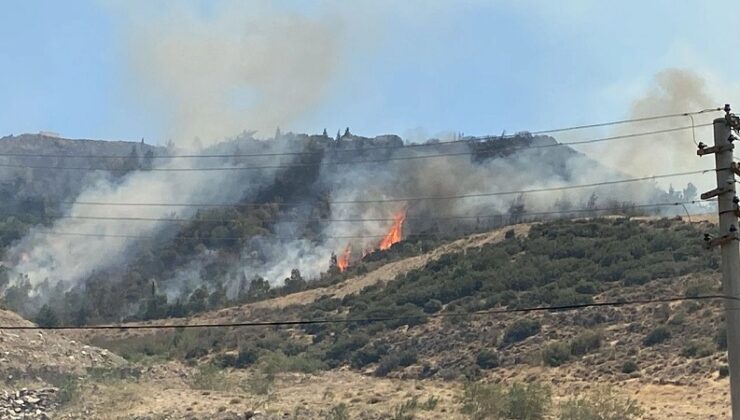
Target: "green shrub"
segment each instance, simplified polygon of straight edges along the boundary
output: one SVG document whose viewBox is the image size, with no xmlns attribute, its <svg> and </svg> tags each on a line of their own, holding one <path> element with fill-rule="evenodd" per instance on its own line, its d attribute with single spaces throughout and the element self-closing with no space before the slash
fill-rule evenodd
<svg viewBox="0 0 740 420">
<path fill-rule="evenodd" d="M 601 347 L 602 339 L 601 333 L 597 331 L 586 331 L 579 334 L 570 341 L 570 353 L 575 356 L 580 356 L 600 348 Z"/>
<path fill-rule="evenodd" d="M 462 402 L 462 412 L 474 420 L 494 419 L 499 420 L 509 419 L 526 420 L 539 420 L 544 419 L 551 405 L 551 392 L 548 386 L 535 383 L 525 385 L 516 383 L 507 388 L 500 384 L 469 383 L 465 384 Z"/>
<path fill-rule="evenodd" d="M 376 344 L 370 344 L 372 345 L 367 345 L 353 353 L 350 359 L 351 366 L 356 369 L 359 369 L 373 363 L 380 361 L 381 357 L 387 354 L 388 350 L 388 346 Z"/>
<path fill-rule="evenodd" d="M 342 403 L 333 407 L 329 412 L 325 418 L 327 420 L 349 420 L 350 418 L 349 411 L 346 404 Z"/>
<path fill-rule="evenodd" d="M 713 281 L 705 279 L 700 280 L 695 280 L 690 282 L 686 287 L 684 294 L 687 297 L 694 297 L 706 295 L 709 295 L 715 292 L 715 285 Z"/>
<path fill-rule="evenodd" d="M 70 376 L 66 376 L 62 381 L 59 387 L 58 398 L 59 403 L 63 405 L 75 402 L 79 398 L 80 394 L 80 385 L 76 377 Z"/>
<path fill-rule="evenodd" d="M 232 367 L 237 368 L 245 368 L 256 362 L 258 358 L 258 350 L 250 346 L 241 347 L 237 354 L 227 353 L 218 354 L 214 359 L 215 364 L 222 368 Z"/>
<path fill-rule="evenodd" d="M 717 346 L 718 350 L 723 351 L 727 351 L 727 333 L 726 324 L 722 323 L 715 335 L 714 339 Z"/>
<path fill-rule="evenodd" d="M 246 390 L 252 394 L 257 395 L 268 395 L 272 389 L 274 381 L 274 375 L 254 375 L 247 379 L 244 383 Z"/>
<path fill-rule="evenodd" d="M 566 343 L 560 342 L 554 342 L 549 344 L 543 349 L 542 354 L 543 362 L 547 365 L 553 367 L 559 366 L 563 364 L 569 360 L 571 355 L 570 347 Z"/>
<path fill-rule="evenodd" d="M 332 346 L 326 351 L 326 359 L 341 360 L 346 358 L 354 351 L 366 345 L 369 341 L 369 337 L 363 333 L 358 333 L 356 334 L 340 336 Z"/>
<path fill-rule="evenodd" d="M 396 354 L 389 354 L 382 357 L 375 371 L 375 375 L 378 376 L 383 377 L 394 370 L 399 367 L 400 363 L 400 357 Z"/>
<path fill-rule="evenodd" d="M 443 307 L 442 302 L 436 299 L 431 299 L 425 303 L 423 308 L 424 312 L 428 314 L 432 314 L 440 311 Z"/>
<path fill-rule="evenodd" d="M 688 358 L 700 358 L 707 357 L 711 355 L 715 352 L 715 348 L 710 341 L 704 340 L 692 340 L 681 350 L 681 355 Z"/>
<path fill-rule="evenodd" d="M 668 328 L 664 326 L 659 326 L 650 332 L 643 340 L 643 345 L 647 346 L 651 346 L 662 343 L 672 337 Z"/>
<path fill-rule="evenodd" d="M 643 269 L 632 269 L 634 270 L 629 270 L 624 273 L 624 286 L 642 285 L 648 282 L 651 278 L 651 274 Z"/>
<path fill-rule="evenodd" d="M 204 364 L 198 367 L 198 371 L 190 377 L 190 385 L 193 389 L 210 390 L 219 391 L 231 389 L 232 385 L 223 371 L 213 364 Z"/>
<path fill-rule="evenodd" d="M 611 388 L 599 388 L 584 397 L 573 397 L 560 404 L 559 411 L 559 420 L 629 420 L 641 418 L 643 411 L 639 406 L 636 400 L 618 393 Z"/>
<path fill-rule="evenodd" d="M 49 305 L 44 305 L 39 311 L 37 315 L 34 319 L 37 325 L 41 327 L 48 328 L 59 326 L 60 324 L 59 318 Z"/>
<path fill-rule="evenodd" d="M 719 378 L 724 378 L 728 376 L 729 376 L 729 366 L 727 365 L 721 365 L 718 370 L 718 374 Z"/>
<path fill-rule="evenodd" d="M 633 361 L 629 360 L 624 362 L 621 368 L 621 371 L 626 374 L 629 374 L 634 372 L 638 370 L 639 368 L 637 364 Z"/>
<path fill-rule="evenodd" d="M 476 363 L 480 368 L 485 369 L 492 369 L 498 367 L 500 363 L 499 359 L 499 355 L 495 351 L 487 350 L 481 350 L 478 354 L 476 358 Z"/>
<path fill-rule="evenodd" d="M 399 366 L 403 367 L 407 367 L 412 365 L 416 363 L 418 359 L 417 352 L 412 350 L 407 350 L 399 354 Z"/>
<path fill-rule="evenodd" d="M 503 344 L 510 344 L 521 341 L 540 332 L 541 326 L 538 320 L 521 319 L 516 321 L 508 327 L 506 328 L 503 340 Z"/>
<path fill-rule="evenodd" d="M 514 383 L 510 388 L 507 394 L 507 402 L 506 419 L 531 420 L 537 420 L 544 419 L 550 407 L 551 401 L 551 392 L 548 386 L 536 383 L 522 384 Z"/>
<path fill-rule="evenodd" d="M 259 358 L 257 363 L 260 370 L 267 375 L 272 375 L 285 372 L 290 372 L 313 373 L 320 370 L 324 370 L 328 368 L 327 364 L 315 357 L 305 354 L 297 356 L 287 356 L 278 350 L 277 352 L 268 353 L 264 354 Z"/>
<path fill-rule="evenodd" d="M 501 419 L 505 413 L 506 406 L 505 393 L 502 385 L 496 384 L 466 383 L 464 387 L 462 406 L 462 412 L 470 416 L 470 420 Z"/>
</svg>

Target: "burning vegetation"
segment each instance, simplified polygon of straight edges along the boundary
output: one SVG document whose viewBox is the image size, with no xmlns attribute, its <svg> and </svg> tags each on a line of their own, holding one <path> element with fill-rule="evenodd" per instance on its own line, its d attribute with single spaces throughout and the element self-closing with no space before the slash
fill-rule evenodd
<svg viewBox="0 0 740 420">
<path fill-rule="evenodd" d="M 348 243 L 343 253 L 337 257 L 337 261 L 336 265 L 340 272 L 344 272 L 349 266 L 352 250 L 351 243 Z"/>
<path fill-rule="evenodd" d="M 387 250 L 394 244 L 401 241 L 403 234 L 403 224 L 405 220 L 406 216 L 406 211 L 405 209 L 397 213 L 394 217 L 394 223 L 389 231 L 380 243 L 378 247 L 381 250 Z"/>
<path fill-rule="evenodd" d="M 403 238 L 403 227 L 406 217 L 406 209 L 404 209 L 394 215 L 394 220 L 392 225 L 377 247 L 378 250 L 387 250 L 394 244 L 400 242 Z M 350 264 L 351 260 L 352 248 L 351 243 L 348 243 L 343 252 L 336 257 L 336 265 L 340 272 L 346 271 Z M 364 250 L 362 256 L 363 258 L 373 250 Z"/>
</svg>

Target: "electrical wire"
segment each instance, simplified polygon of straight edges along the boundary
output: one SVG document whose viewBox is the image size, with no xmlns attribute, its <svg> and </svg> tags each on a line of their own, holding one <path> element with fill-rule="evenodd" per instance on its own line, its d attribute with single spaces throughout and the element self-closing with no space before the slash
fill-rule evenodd
<svg viewBox="0 0 740 420">
<path fill-rule="evenodd" d="M 95 220 L 99 221 L 152 222 L 177 223 L 229 223 L 242 221 L 244 219 L 234 218 L 204 219 L 198 218 L 152 217 L 106 216 L 77 215 L 48 215 L 47 219 Z M 643 208 L 656 208 L 674 206 L 682 206 L 688 217 L 690 218 L 686 205 L 703 203 L 711 200 L 693 200 L 689 201 L 638 204 L 628 204 L 604 208 L 588 208 L 535 212 L 529 212 L 523 213 L 529 216 L 538 216 L 590 212 L 615 211 Z M 281 223 L 309 223 L 313 222 L 324 223 L 355 223 L 378 222 L 394 222 L 395 218 L 345 218 L 341 219 L 323 218 L 305 218 L 301 219 L 281 220 Z M 414 220 L 434 221 L 455 220 L 464 220 L 487 219 L 505 216 L 505 212 L 481 215 L 470 215 L 422 216 L 406 216 L 405 221 Z M 18 217 L 20 214 L 3 213 L 1 217 Z M 281 215 L 260 220 L 274 220 L 286 217 Z"/>
<path fill-rule="evenodd" d="M 0 330 L 140 330 L 144 329 L 151 330 L 209 328 L 260 327 L 297 326 L 323 324 L 340 324 L 367 323 L 410 320 L 415 319 L 464 317 L 490 315 L 577 310 L 589 308 L 614 307 L 689 301 L 718 300 L 725 300 L 740 301 L 737 297 L 722 295 L 701 295 L 692 297 L 682 296 L 633 300 L 629 301 L 623 300 L 564 305 L 542 306 L 519 308 L 508 308 L 467 312 L 463 313 L 441 313 L 433 314 L 386 317 L 331 319 L 312 319 L 273 321 L 230 322 L 226 323 L 152 324 L 85 325 L 81 326 L 66 325 L 54 326 L 19 325 L 0 325 Z"/>
<path fill-rule="evenodd" d="M 691 220 L 686 204 L 698 204 L 711 200 L 691 200 L 691 201 L 630 205 L 604 208 L 587 208 L 537 212 L 521 212 L 517 216 L 526 220 L 526 216 L 533 217 L 561 214 L 596 213 L 608 211 L 628 211 L 640 208 L 657 208 L 673 206 L 682 206 L 687 213 L 687 217 Z M 49 231 L 40 231 L 36 233 L 57 236 L 72 236 L 105 238 L 138 239 L 152 240 L 161 239 L 161 236 L 149 235 L 117 234 L 74 232 L 68 232 L 48 230 Z M 491 215 L 467 216 L 450 216 L 433 218 L 417 217 L 405 218 L 408 219 L 419 219 L 432 221 L 439 220 L 468 219 L 488 219 L 507 216 L 503 214 L 495 214 Z M 250 238 L 244 236 L 209 238 L 198 236 L 176 236 L 169 239 L 176 241 L 187 241 L 192 240 L 201 241 L 206 240 L 237 241 Z M 378 239 L 386 237 L 386 235 L 355 235 L 325 236 L 321 235 L 321 239 Z M 334 219 L 333 222 L 372 222 L 392 221 L 396 219 L 380 218 L 374 219 Z M 436 239 L 445 235 L 435 232 L 422 232 L 409 235 L 414 238 L 432 237 Z M 286 240 L 308 239 L 303 236 L 270 236 L 271 239 Z M 107 218 L 103 220 L 117 220 L 128 221 L 128 218 Z M 224 224 L 232 220 L 223 220 Z M 157 218 L 150 221 L 158 221 Z"/>
<path fill-rule="evenodd" d="M 445 200 L 526 194 L 595 187 L 651 180 L 709 173 L 728 168 L 720 168 L 655 175 L 635 178 L 585 184 L 533 189 L 465 194 L 442 196 L 405 197 L 395 198 L 358 200 L 344 200 L 330 201 L 323 203 L 333 205 L 364 204 L 404 202 Z M 223 203 L 154 203 L 132 202 L 108 202 L 86 201 L 60 201 L 48 204 L 94 206 L 171 207 L 197 207 L 208 208 L 229 207 L 234 208 L 263 206 L 267 205 L 284 206 L 297 206 L 306 205 L 306 202 L 279 202 Z"/>
<path fill-rule="evenodd" d="M 590 128 L 596 128 L 633 123 L 644 122 L 686 116 L 696 115 L 708 112 L 720 111 L 724 108 L 710 108 L 698 111 L 668 114 L 590 124 L 527 132 L 531 135 L 551 134 Z M 219 158 L 248 157 L 264 157 L 287 156 L 314 155 L 322 152 L 276 152 L 272 153 L 197 154 L 159 155 L 150 156 L 153 159 L 168 159 Z M 99 155 L 51 154 L 17 153 L 1 152 L 0 156 L 5 157 L 76 158 L 95 159 L 125 159 L 130 155 Z M 515 138 L 517 134 L 505 136 L 471 136 L 463 139 L 430 143 L 422 143 L 406 145 L 402 148 L 435 147 L 435 146 L 496 139 Z M 401 147 L 394 145 L 376 146 L 359 149 L 332 149 L 331 152 L 355 152 L 359 150 L 366 151 L 388 149 L 396 149 Z"/>
<path fill-rule="evenodd" d="M 212 167 L 180 168 L 152 168 L 137 170 L 141 172 L 198 172 L 231 171 L 263 170 L 284 169 L 303 167 L 336 166 L 381 163 L 392 161 L 400 161 L 461 156 L 470 156 L 483 152 L 474 150 L 472 151 L 410 156 L 399 156 L 376 159 L 349 161 L 336 161 L 305 163 L 297 163 L 281 165 Z M 579 145 L 618 140 L 630 139 L 652 135 L 670 133 L 689 129 L 693 126 L 684 126 L 675 128 L 665 129 L 636 133 L 570 142 L 532 145 L 520 146 L 502 146 L 496 152 L 518 150 L 537 149 Z M 0 163 L 0 167 L 13 168 L 44 169 L 78 171 L 100 171 L 117 173 L 124 172 L 132 172 L 128 169 L 122 169 L 98 167 L 64 167 L 44 165 L 33 165 L 21 163 Z M 695 127 L 705 127 L 713 124 L 700 124 Z M 397 147 L 398 150 L 404 150 L 404 147 Z M 356 148 L 355 152 L 364 150 Z M 235 155 L 225 155 L 233 157 Z"/>
</svg>

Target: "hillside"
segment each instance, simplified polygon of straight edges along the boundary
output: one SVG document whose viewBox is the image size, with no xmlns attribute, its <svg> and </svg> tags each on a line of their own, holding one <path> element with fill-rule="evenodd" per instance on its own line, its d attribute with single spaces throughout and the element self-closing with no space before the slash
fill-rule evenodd
<svg viewBox="0 0 740 420">
<path fill-rule="evenodd" d="M 350 271 L 369 268 L 394 257 L 377 245 L 392 219 L 403 212 L 406 248 L 389 252 L 409 257 L 464 235 L 526 220 L 545 219 L 548 211 L 567 216 L 570 209 L 583 216 L 583 210 L 605 208 L 624 214 L 643 214 L 645 209 L 633 207 L 635 202 L 658 202 L 690 198 L 696 193 L 693 189 L 662 191 L 651 183 L 550 195 L 486 196 L 473 200 L 413 200 L 413 196 L 457 196 L 499 189 L 505 184 L 488 181 L 507 177 L 506 188 L 529 188 L 546 184 L 560 185 L 586 179 L 612 179 L 623 176 L 600 166 L 596 162 L 549 137 L 524 133 L 504 138 L 464 139 L 451 143 L 429 142 L 422 145 L 407 145 L 397 136 L 387 135 L 369 138 L 346 133 L 335 140 L 324 135 L 284 134 L 278 138 L 258 141 L 248 133 L 201 150 L 209 159 L 155 159 L 153 164 L 137 157 L 133 170 L 83 191 L 82 202 L 149 202 L 130 206 L 78 205 L 63 209 L 48 208 L 47 199 L 36 197 L 30 203 L 8 200 L 14 212 L 26 217 L 20 227 L 16 216 L 8 218 L 3 250 L 8 253 L 3 265 L 7 270 L 5 300 L 9 307 L 29 317 L 35 317 L 45 304 L 65 325 L 180 317 L 255 300 L 248 289 L 261 284 L 259 294 L 274 296 L 302 289 L 308 281 L 332 284 L 349 276 L 336 266 L 338 255 L 352 248 Z M 84 149 L 86 142 L 22 137 L 5 140 L 9 144 L 51 142 L 45 153 L 72 145 Z M 66 174 L 86 171 L 44 171 L 61 175 L 53 181 L 64 183 Z M 59 158 L 48 164 L 69 167 L 72 161 Z M 110 153 L 118 152 L 131 144 L 112 143 Z M 457 174 L 455 181 L 440 176 L 440 169 Z M 23 235 L 31 226 L 42 227 L 40 234 Z M 203 207 L 176 204 L 190 202 L 205 203 Z M 149 196 L 151 185 L 157 185 L 157 194 Z M 388 197 L 411 197 L 407 203 Z M 164 201 L 164 206 L 146 205 Z"/>
<path fill-rule="evenodd" d="M 51 203 L 57 201 L 74 197 L 98 179 L 101 174 L 78 170 L 61 171 L 54 169 L 58 167 L 75 168 L 99 168 L 101 173 L 110 172 L 112 177 L 121 177 L 130 171 L 149 167 L 153 164 L 152 157 L 166 153 L 164 148 L 136 142 L 75 139 L 68 139 L 38 134 L 23 134 L 0 137 L 0 176 L 3 181 L 2 185 L 15 200 L 19 197 L 30 197 Z M 120 157 L 100 159 L 95 156 Z"/>
<path fill-rule="evenodd" d="M 129 172 L 152 166 L 152 156 L 163 154 L 164 148 L 132 142 L 93 140 L 73 140 L 38 134 L 21 134 L 23 135 L 0 137 L 0 256 L 4 257 L 8 247 L 22 238 L 35 226 L 49 225 L 60 215 L 67 212 L 69 206 L 64 206 L 63 201 L 73 201 L 79 194 L 102 180 L 119 181 Z M 0 277 L 0 284 L 4 287 L 8 282 L 4 268 Z M 122 156 L 114 159 L 101 159 L 94 156 Z M 70 170 L 61 170 L 56 168 L 77 168 Z M 95 172 L 88 168 L 99 168 Z"/>
<path fill-rule="evenodd" d="M 336 284 L 179 320 L 152 321 L 148 324 L 187 322 L 223 322 L 399 316 L 399 320 L 371 323 L 309 325 L 302 327 L 214 329 L 174 331 L 110 331 L 70 335 L 76 340 L 89 341 L 144 365 L 162 366 L 154 369 L 171 391 L 161 399 L 177 397 L 194 403 L 188 406 L 163 405 L 174 417 L 216 409 L 224 414 L 256 409 L 269 419 L 287 413 L 302 418 L 330 417 L 331 412 L 347 410 L 353 418 L 378 418 L 399 413 L 425 419 L 442 412 L 450 418 L 464 418 L 485 399 L 468 381 L 507 388 L 523 382 L 531 395 L 551 389 L 553 414 L 574 395 L 586 396 L 601 386 L 615 386 L 622 395 L 634 398 L 644 412 L 642 418 L 723 418 L 728 409 L 721 301 L 692 301 L 584 309 L 575 311 L 469 316 L 461 315 L 477 310 L 713 294 L 719 287 L 716 257 L 701 249 L 700 233 L 714 228 L 710 223 L 662 219 L 634 220 L 613 218 L 551 222 L 507 228 L 447 244 L 422 255 L 404 258 Z M 156 412 L 163 400 L 147 398 L 149 380 L 136 382 L 137 410 Z M 196 395 L 204 388 L 222 406 L 205 405 Z"/>
</svg>

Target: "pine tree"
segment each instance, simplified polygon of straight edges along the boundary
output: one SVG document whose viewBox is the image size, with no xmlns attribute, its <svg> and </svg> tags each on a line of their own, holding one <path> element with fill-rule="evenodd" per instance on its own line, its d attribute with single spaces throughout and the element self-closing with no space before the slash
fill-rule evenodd
<svg viewBox="0 0 740 420">
<path fill-rule="evenodd" d="M 129 155 L 125 159 L 123 165 L 123 169 L 127 171 L 133 171 L 139 169 L 139 156 L 136 147 L 132 145 L 132 149 Z"/>
<path fill-rule="evenodd" d="M 43 327 L 55 327 L 59 325 L 59 319 L 56 314 L 47 303 L 40 310 L 35 319 L 38 326 Z"/>
<path fill-rule="evenodd" d="M 143 169 L 147 170 L 151 170 L 153 166 L 154 154 L 154 152 L 150 149 L 144 154 L 143 163 Z"/>
</svg>

